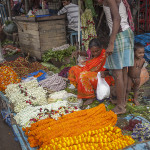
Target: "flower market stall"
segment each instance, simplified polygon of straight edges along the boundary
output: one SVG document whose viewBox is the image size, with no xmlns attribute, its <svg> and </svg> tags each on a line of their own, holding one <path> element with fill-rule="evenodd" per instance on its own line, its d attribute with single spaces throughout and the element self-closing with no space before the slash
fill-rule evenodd
<svg viewBox="0 0 150 150">
<path fill-rule="evenodd" d="M 132 116 L 128 116 L 127 118 L 130 128 L 126 123 L 126 126 L 122 127 L 117 122 L 121 122 L 119 117 L 112 111 L 110 109 L 109 101 L 100 104 L 96 99 L 96 104 L 83 110 L 81 110 L 82 100 L 77 99 L 76 92 L 75 92 L 69 88 L 70 85 L 66 79 L 68 70 L 71 65 L 74 65 L 73 60 L 70 62 L 70 66 L 64 63 L 60 68 L 58 68 L 52 64 L 51 60 L 56 59 L 63 63 L 65 58 L 66 57 L 70 57 L 75 48 L 75 47 L 67 45 L 63 45 L 49 50 L 43 54 L 43 58 L 44 62 L 41 63 L 37 62 L 29 62 L 27 58 L 20 57 L 15 60 L 10 62 L 6 61 L 0 65 L 0 88 L 1 92 L 0 95 L 3 102 L 3 108 L 1 113 L 6 122 L 13 130 L 15 137 L 19 142 L 23 150 L 34 150 L 38 149 L 43 150 L 51 150 L 55 149 L 59 150 L 80 150 L 113 149 L 122 149 L 132 145 L 139 139 L 143 141 L 150 139 L 149 135 L 150 129 L 150 123 L 142 117 L 135 117 L 132 121 Z M 132 133 L 125 133 L 125 130 L 132 130 Z"/>
<path fill-rule="evenodd" d="M 68 80 L 68 73 L 71 67 L 75 65 L 77 60 L 71 57 L 76 48 L 77 47 L 66 44 L 66 30 L 65 28 L 66 20 L 65 14 L 61 16 L 50 16 L 38 17 L 32 16 L 28 17 L 24 16 L 19 16 L 15 18 L 18 26 L 19 38 L 22 53 L 30 53 L 30 56 L 35 57 L 41 60 L 41 62 L 36 61 L 32 62 L 27 58 L 19 57 L 12 61 L 6 61 L 0 64 L 0 95 L 2 106 L 1 113 L 5 122 L 12 128 L 16 140 L 20 143 L 22 150 L 115 150 L 124 149 L 129 150 L 150 148 L 150 109 L 149 105 L 134 106 L 132 99 L 133 95 L 129 95 L 129 101 L 127 104 L 127 110 L 126 114 L 120 115 L 117 116 L 112 110 L 115 106 L 110 102 L 109 98 L 99 101 L 95 98 L 94 102 L 82 109 L 83 100 L 77 98 L 77 89 L 71 86 Z M 82 40 L 82 45 L 86 51 L 88 48 L 89 41 L 97 36 L 95 29 L 95 24 L 93 20 L 93 16 L 96 16 L 94 9 L 91 5 L 90 1 L 86 1 L 87 6 L 84 12 L 81 16 Z"/>
</svg>

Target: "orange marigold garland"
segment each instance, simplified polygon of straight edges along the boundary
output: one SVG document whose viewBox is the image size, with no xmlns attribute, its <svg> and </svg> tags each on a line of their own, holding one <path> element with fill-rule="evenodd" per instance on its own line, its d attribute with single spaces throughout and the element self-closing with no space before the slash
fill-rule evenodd
<svg viewBox="0 0 150 150">
<path fill-rule="evenodd" d="M 80 111 L 65 115 L 63 117 L 56 121 L 52 119 L 49 118 L 44 120 L 39 121 L 36 123 L 32 124 L 30 128 L 23 129 L 28 136 L 28 140 L 30 144 L 31 147 L 42 146 L 49 144 L 50 144 L 50 140 L 55 138 L 62 137 L 70 137 L 79 135 L 90 130 L 97 130 L 101 128 L 103 128 L 107 126 L 113 126 L 115 125 L 117 120 L 117 116 L 114 112 L 110 111 L 106 111 L 105 105 L 104 104 L 100 104 L 99 106 L 89 109 Z"/>
<path fill-rule="evenodd" d="M 7 86 L 7 85 L 15 83 L 18 83 L 22 80 L 20 79 L 19 78 L 15 71 L 10 67 L 6 66 L 2 66 L 1 68 L 0 66 L 0 91 L 4 92 Z"/>
</svg>

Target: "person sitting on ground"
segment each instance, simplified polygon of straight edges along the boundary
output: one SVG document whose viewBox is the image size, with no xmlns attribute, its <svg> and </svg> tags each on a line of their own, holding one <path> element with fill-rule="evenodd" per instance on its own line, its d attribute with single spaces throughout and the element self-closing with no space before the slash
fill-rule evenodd
<svg viewBox="0 0 150 150">
<path fill-rule="evenodd" d="M 68 26 L 68 32 L 71 31 L 78 31 L 78 9 L 79 9 L 78 5 L 71 3 L 70 0 L 62 0 L 63 5 L 64 7 L 60 10 L 59 10 L 57 14 L 60 15 L 61 15 L 66 13 L 67 14 Z"/>
<path fill-rule="evenodd" d="M 140 84 L 140 77 L 141 71 L 145 62 L 145 59 L 143 58 L 144 56 L 144 47 L 143 45 L 139 43 L 135 43 L 134 48 L 134 66 L 128 68 L 128 80 L 127 93 L 127 97 L 128 99 L 128 95 L 131 90 L 131 86 L 133 88 L 134 96 L 134 100 L 133 100 L 135 104 L 136 105 L 140 105 L 138 101 L 138 92 Z"/>
<path fill-rule="evenodd" d="M 97 74 L 100 70 L 103 75 L 104 78 L 104 72 L 107 69 L 103 68 L 104 65 L 106 60 L 105 51 L 100 43 L 98 39 L 92 39 L 89 43 L 89 49 L 91 53 L 92 59 L 86 61 L 79 66 L 79 65 L 71 67 L 71 68 L 69 71 L 68 79 L 69 79 L 71 84 L 72 84 L 76 87 L 78 91 L 77 95 L 78 99 L 81 99 L 86 100 L 83 105 L 87 105 L 92 103 L 95 99 L 96 96 L 95 93 L 97 86 L 98 79 L 97 78 Z M 105 79 L 109 86 L 110 85 L 114 85 L 114 81 L 112 76 L 106 76 Z M 82 52 L 79 54 L 85 56 L 85 52 Z M 74 55 L 80 52 L 76 52 Z"/>
</svg>

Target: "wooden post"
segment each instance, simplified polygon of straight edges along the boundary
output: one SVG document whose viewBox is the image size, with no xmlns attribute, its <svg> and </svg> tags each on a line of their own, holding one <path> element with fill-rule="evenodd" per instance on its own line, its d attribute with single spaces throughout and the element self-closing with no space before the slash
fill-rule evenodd
<svg viewBox="0 0 150 150">
<path fill-rule="evenodd" d="M 9 20 L 12 21 L 11 8 L 10 4 L 10 0 L 7 0 L 8 11 L 9 15 Z"/>
<path fill-rule="evenodd" d="M 137 24 L 138 28 L 137 31 L 138 29 L 137 33 L 139 34 L 139 30 L 140 26 L 139 22 L 140 12 L 140 0 L 138 2 L 138 26 Z"/>
<path fill-rule="evenodd" d="M 28 13 L 29 9 L 28 4 L 28 0 L 25 0 L 25 9 L 26 15 Z"/>
<path fill-rule="evenodd" d="M 0 62 L 3 62 L 4 60 L 2 52 L 1 39 L 0 41 Z"/>
</svg>

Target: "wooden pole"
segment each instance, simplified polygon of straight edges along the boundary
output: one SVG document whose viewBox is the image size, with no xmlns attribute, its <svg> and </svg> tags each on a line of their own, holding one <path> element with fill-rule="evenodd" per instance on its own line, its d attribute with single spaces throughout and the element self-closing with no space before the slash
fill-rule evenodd
<svg viewBox="0 0 150 150">
<path fill-rule="evenodd" d="M 9 15 L 9 20 L 12 21 L 12 16 L 11 11 L 10 0 L 7 0 L 8 11 Z"/>
<path fill-rule="evenodd" d="M 78 15 L 78 42 L 79 52 L 80 50 L 80 46 L 81 42 L 80 44 L 81 37 L 81 33 L 80 35 L 81 29 L 81 22 L 80 17 L 81 19 L 80 14 L 81 6 L 81 2 L 82 1 L 78 0 L 78 8 L 79 6 Z"/>
<path fill-rule="evenodd" d="M 0 41 L 0 63 L 4 61 L 4 60 L 2 52 L 1 39 Z"/>
<path fill-rule="evenodd" d="M 26 15 L 28 13 L 29 9 L 28 4 L 28 0 L 25 0 L 25 9 Z"/>
</svg>

